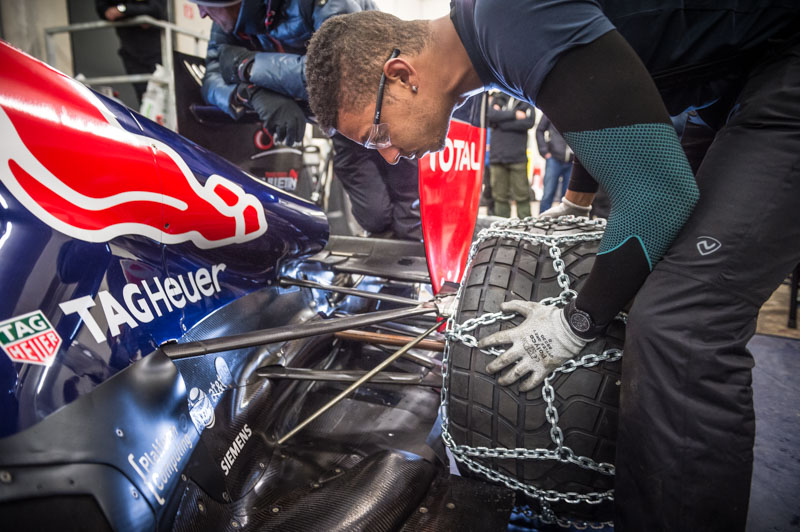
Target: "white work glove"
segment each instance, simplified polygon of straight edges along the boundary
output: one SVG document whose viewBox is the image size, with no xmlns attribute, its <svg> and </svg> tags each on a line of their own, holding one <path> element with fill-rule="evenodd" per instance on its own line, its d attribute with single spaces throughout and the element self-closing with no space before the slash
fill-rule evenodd
<svg viewBox="0 0 800 532">
<path fill-rule="evenodd" d="M 585 207 L 574 203 L 566 199 L 566 197 L 562 197 L 560 204 L 550 208 L 544 212 L 539 214 L 539 217 L 548 217 L 555 218 L 568 215 L 589 217 L 591 206 Z"/>
<path fill-rule="evenodd" d="M 478 343 L 479 349 L 506 344 L 512 344 L 505 352 L 486 366 L 487 373 L 494 374 L 511 365 L 513 366 L 496 381 L 501 385 L 508 386 L 520 379 L 524 375 L 531 373 L 519 386 L 520 391 L 527 392 L 539 385 L 548 374 L 568 360 L 577 356 L 588 341 L 577 336 L 570 328 L 562 309 L 554 306 L 520 300 L 512 300 L 501 304 L 502 312 L 514 312 L 525 316 L 523 323 L 513 328 L 500 331 L 481 339 Z"/>
</svg>

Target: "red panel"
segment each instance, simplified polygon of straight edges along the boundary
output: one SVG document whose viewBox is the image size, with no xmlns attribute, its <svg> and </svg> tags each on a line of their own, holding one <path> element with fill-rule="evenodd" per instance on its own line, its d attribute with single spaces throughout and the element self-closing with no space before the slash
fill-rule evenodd
<svg viewBox="0 0 800 532">
<path fill-rule="evenodd" d="M 457 120 L 452 120 L 444 150 L 420 158 L 420 190 L 422 222 L 424 241 L 433 289 L 437 293 L 446 281 L 461 282 L 474 230 L 479 204 L 484 165 L 485 147 L 485 130 Z"/>
</svg>

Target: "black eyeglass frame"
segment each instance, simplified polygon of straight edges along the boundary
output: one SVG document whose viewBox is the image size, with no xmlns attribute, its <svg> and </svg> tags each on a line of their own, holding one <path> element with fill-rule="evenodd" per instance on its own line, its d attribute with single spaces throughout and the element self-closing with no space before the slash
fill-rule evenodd
<svg viewBox="0 0 800 532">
<path fill-rule="evenodd" d="M 391 145 L 388 129 L 388 124 L 384 124 L 380 123 L 383 99 L 386 80 L 385 70 L 381 76 L 378 89 L 373 123 L 364 146 L 371 149 L 380 148 L 385 148 Z M 386 62 L 399 56 L 400 50 L 395 47 Z"/>
</svg>

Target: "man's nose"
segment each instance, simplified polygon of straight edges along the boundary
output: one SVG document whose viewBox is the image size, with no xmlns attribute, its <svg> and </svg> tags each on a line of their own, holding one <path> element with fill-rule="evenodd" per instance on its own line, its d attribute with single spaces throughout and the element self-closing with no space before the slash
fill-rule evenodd
<svg viewBox="0 0 800 532">
<path fill-rule="evenodd" d="M 400 158 L 400 150 L 395 147 L 391 146 L 386 148 L 379 148 L 378 150 L 381 155 L 389 164 L 394 165 L 398 163 Z"/>
</svg>

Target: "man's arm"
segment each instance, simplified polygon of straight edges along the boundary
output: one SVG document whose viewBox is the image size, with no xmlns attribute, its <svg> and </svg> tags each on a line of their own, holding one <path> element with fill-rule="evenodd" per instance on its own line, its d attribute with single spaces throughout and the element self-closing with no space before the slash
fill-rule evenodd
<svg viewBox="0 0 800 532">
<path fill-rule="evenodd" d="M 490 107 L 487 111 L 487 120 L 491 127 L 498 127 L 505 123 L 511 122 L 516 120 L 515 111 L 511 110 L 495 109 L 494 107 Z"/>
<path fill-rule="evenodd" d="M 204 77 L 202 90 L 204 98 L 208 103 L 221 109 L 235 119 L 239 118 L 247 108 L 256 111 L 265 128 L 271 133 L 277 142 L 283 142 L 290 145 L 302 139 L 306 121 L 305 114 L 293 98 L 255 85 L 251 83 L 227 82 L 222 73 L 223 67 L 220 63 L 224 47 L 236 42 L 234 37 L 223 31 L 216 23 L 212 25 L 211 37 L 208 48 L 206 60 L 206 73 Z"/>
<path fill-rule="evenodd" d="M 577 193 L 585 193 L 592 194 L 596 193 L 599 187 L 598 183 L 580 163 L 576 157 L 573 162 L 569 183 L 568 192 L 571 191 Z M 585 205 L 587 206 L 591 204 L 591 200 Z M 582 201 L 580 204 L 583 205 Z"/>
<path fill-rule="evenodd" d="M 219 108 L 234 118 L 238 118 L 244 109 L 234 101 L 237 84 L 225 82 L 220 72 L 219 55 L 219 46 L 229 44 L 238 44 L 235 38 L 224 32 L 218 24 L 214 22 L 211 29 L 211 33 L 206 56 L 206 72 L 203 79 L 202 92 L 203 97 L 206 102 Z"/>
<path fill-rule="evenodd" d="M 223 65 L 223 74 L 225 81 L 232 84 L 241 83 L 251 83 L 259 87 L 300 100 L 307 101 L 308 97 L 306 88 L 305 67 L 305 55 L 278 51 L 262 51 L 254 52 L 241 48 L 229 54 L 223 48 L 221 60 L 231 59 L 235 64 Z M 326 20 L 332 16 L 362 11 L 361 5 L 356 0 L 330 0 L 323 2 L 317 1 L 313 2 L 312 22 L 314 32 Z M 241 61 L 247 61 L 246 65 L 242 67 Z"/>
<path fill-rule="evenodd" d="M 113 3 L 109 0 L 95 0 L 95 6 L 98 17 L 104 20 L 107 20 L 106 13 L 107 9 L 114 6 L 119 2 Z"/>
<path fill-rule="evenodd" d="M 166 0 L 142 0 L 134 2 L 123 2 L 111 0 L 96 0 L 95 5 L 99 17 L 106 20 L 119 20 L 144 15 L 148 15 L 157 19 L 166 20 Z M 119 11 L 116 7 L 122 3 L 126 6 L 124 13 Z M 108 14 L 110 8 L 115 15 L 110 16 Z"/>
<path fill-rule="evenodd" d="M 536 129 L 536 138 L 537 148 L 541 156 L 546 158 L 547 154 L 549 153 L 549 148 L 547 142 L 545 138 L 545 132 L 549 129 L 550 123 L 549 119 L 546 116 L 542 115 L 540 119 L 539 123 Z"/>
<path fill-rule="evenodd" d="M 130 18 L 142 15 L 148 15 L 157 19 L 166 20 L 166 0 L 140 0 L 133 2 L 125 2 L 126 10 L 123 18 Z"/>
<path fill-rule="evenodd" d="M 271 52 L 256 52 L 253 61 L 252 67 L 247 80 L 242 80 L 287 96 L 306 101 L 309 99 L 306 89 L 305 66 L 305 55 Z"/>
<path fill-rule="evenodd" d="M 562 56 L 545 79 L 536 102 L 565 138 L 588 173 L 604 187 L 610 196 L 611 210 L 608 226 L 593 268 L 576 301 L 577 307 L 590 314 L 597 324 L 607 323 L 635 294 L 651 270 L 661 259 L 689 217 L 699 197 L 693 175 L 661 98 L 648 72 L 636 54 L 618 32 L 612 30 L 590 44 L 573 49 Z"/>
<path fill-rule="evenodd" d="M 513 111 L 514 115 L 514 119 L 500 124 L 499 129 L 506 131 L 526 131 L 531 128 L 532 128 L 535 122 L 535 117 L 532 110 L 526 106 L 520 105 Z M 524 118 L 519 118 L 524 114 Z"/>
</svg>

